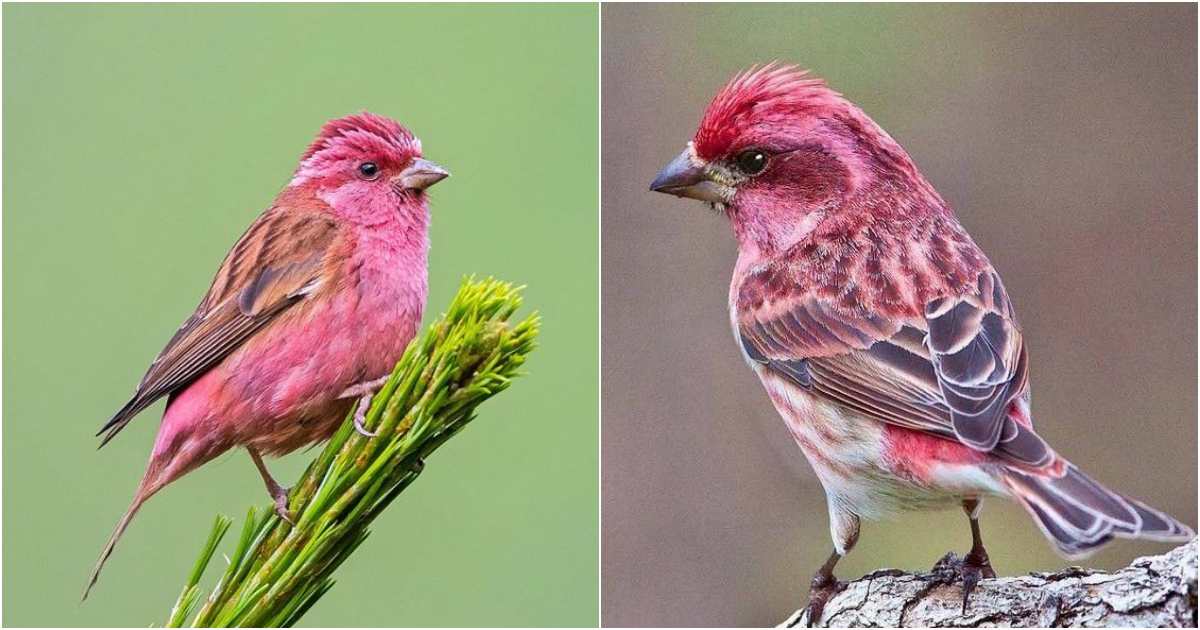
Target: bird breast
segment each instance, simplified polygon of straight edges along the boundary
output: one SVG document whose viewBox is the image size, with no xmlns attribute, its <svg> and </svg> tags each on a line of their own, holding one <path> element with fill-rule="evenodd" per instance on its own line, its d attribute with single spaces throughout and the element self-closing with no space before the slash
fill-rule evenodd
<svg viewBox="0 0 1200 630">
<path fill-rule="evenodd" d="M 384 246 L 360 240 L 340 263 L 341 269 L 305 302 L 297 305 L 235 354 L 226 369 L 234 395 L 243 401 L 256 401 L 245 408 L 256 410 L 255 417 L 238 418 L 243 435 L 292 430 L 295 423 L 323 422 L 334 407 L 344 413 L 339 396 L 351 386 L 389 374 L 418 330 L 424 307 L 426 287 L 425 250 Z"/>
</svg>

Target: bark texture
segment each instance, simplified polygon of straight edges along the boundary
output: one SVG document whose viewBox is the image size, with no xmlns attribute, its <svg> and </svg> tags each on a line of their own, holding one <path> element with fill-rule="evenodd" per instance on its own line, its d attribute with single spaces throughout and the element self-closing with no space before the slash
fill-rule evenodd
<svg viewBox="0 0 1200 630">
<path fill-rule="evenodd" d="M 1163 555 L 1142 557 L 1115 573 L 1073 567 L 1057 572 L 982 580 L 973 592 L 965 616 L 962 612 L 962 589 L 953 572 L 935 570 L 929 573 L 913 574 L 892 570 L 879 571 L 848 584 L 846 589 L 829 600 L 816 627 L 1197 627 L 1197 543 L 1196 539 Z M 797 611 L 782 626 L 801 627 L 809 625 L 805 612 Z"/>
</svg>

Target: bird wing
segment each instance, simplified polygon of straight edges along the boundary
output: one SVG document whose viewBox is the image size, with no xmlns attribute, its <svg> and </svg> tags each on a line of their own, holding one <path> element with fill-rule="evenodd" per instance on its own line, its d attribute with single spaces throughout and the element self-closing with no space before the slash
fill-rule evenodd
<svg viewBox="0 0 1200 630">
<path fill-rule="evenodd" d="M 1017 463 L 1037 467 L 1051 462 L 1054 453 L 1030 428 L 1016 421 L 1008 414 L 1010 403 L 1027 392 L 1027 357 L 1010 303 L 997 275 L 989 268 L 980 273 L 973 291 L 930 301 L 919 314 L 906 317 L 882 316 L 801 290 L 796 283 L 787 281 L 787 271 L 769 267 L 747 276 L 741 286 L 758 285 L 768 290 L 739 291 L 736 314 L 739 337 L 749 358 L 804 388 L 879 421 L 960 442 L 980 451 L 993 451 Z"/>
<path fill-rule="evenodd" d="M 207 293 L 196 310 L 183 324 L 152 363 L 132 397 L 96 434 L 104 434 L 101 447 L 118 434 L 135 415 L 162 397 L 182 388 L 209 370 L 282 313 L 303 300 L 321 286 L 324 259 L 338 238 L 338 228 L 331 218 L 318 212 L 295 212 L 276 206 L 258 218 L 241 237 L 227 256 Z"/>
</svg>

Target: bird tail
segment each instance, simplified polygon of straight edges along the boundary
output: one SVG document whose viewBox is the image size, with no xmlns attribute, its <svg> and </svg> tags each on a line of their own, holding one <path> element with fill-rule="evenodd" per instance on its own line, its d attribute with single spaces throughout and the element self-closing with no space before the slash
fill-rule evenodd
<svg viewBox="0 0 1200 630">
<path fill-rule="evenodd" d="M 103 425 L 96 434 L 97 437 L 103 436 L 98 448 L 103 447 L 125 428 L 128 423 L 139 413 L 157 401 L 156 397 L 143 396 L 139 393 L 132 398 Z"/>
<path fill-rule="evenodd" d="M 117 543 L 140 508 L 153 492 L 145 492 L 144 484 L 138 490 L 131 504 L 117 524 L 114 530 L 103 549 L 92 571 L 80 601 L 86 600 L 92 588 L 96 583 L 103 567 L 113 551 Z"/>
<path fill-rule="evenodd" d="M 1171 517 L 1140 502 L 1111 491 L 1065 461 L 1064 472 L 1061 476 L 1040 475 L 1014 469 L 1006 471 L 1004 481 L 1012 494 L 1029 512 L 1047 537 L 1063 555 L 1073 559 L 1087 556 L 1114 537 L 1147 539 L 1163 541 L 1188 541 L 1195 535 L 1189 527 Z"/>
</svg>

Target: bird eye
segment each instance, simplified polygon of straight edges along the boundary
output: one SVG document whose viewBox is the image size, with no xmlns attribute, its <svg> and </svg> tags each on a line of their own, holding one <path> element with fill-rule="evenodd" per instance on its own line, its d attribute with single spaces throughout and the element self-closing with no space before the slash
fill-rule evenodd
<svg viewBox="0 0 1200 630">
<path fill-rule="evenodd" d="M 767 157 L 765 153 L 759 150 L 754 149 L 741 152 L 736 158 L 736 163 L 739 170 L 748 175 L 755 175 L 762 172 L 765 168 L 767 164 Z"/>
<path fill-rule="evenodd" d="M 370 162 L 365 162 L 360 165 L 358 170 L 363 179 L 372 180 L 378 177 L 379 171 L 377 164 Z"/>
</svg>

